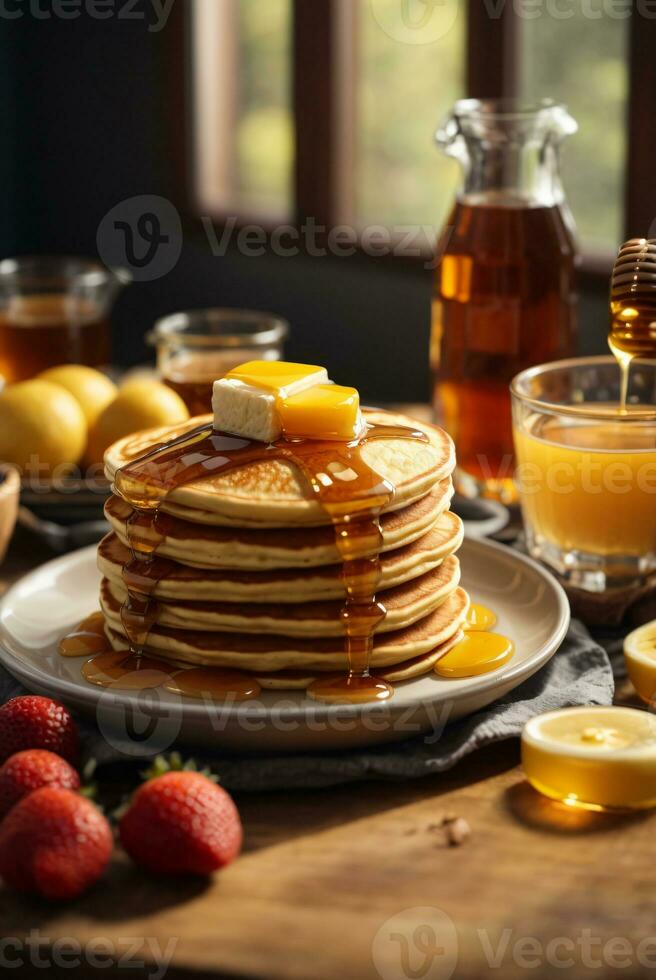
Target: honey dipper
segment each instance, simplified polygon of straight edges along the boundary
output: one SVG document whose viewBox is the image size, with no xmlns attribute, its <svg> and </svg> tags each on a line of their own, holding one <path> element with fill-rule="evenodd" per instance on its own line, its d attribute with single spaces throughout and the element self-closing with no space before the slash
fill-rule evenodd
<svg viewBox="0 0 656 980">
<path fill-rule="evenodd" d="M 615 263 L 612 276 L 610 302 L 611 324 L 608 344 L 618 362 L 621 374 L 620 397 L 620 412 L 625 413 L 627 409 L 630 367 L 634 358 L 656 358 L 656 239 L 631 239 L 622 245 Z"/>
<path fill-rule="evenodd" d="M 625 355 L 622 359 L 638 357 L 656 357 L 656 239 L 631 239 L 622 245 L 613 269 L 610 300 L 611 324 L 609 343 L 615 356 Z"/>
</svg>

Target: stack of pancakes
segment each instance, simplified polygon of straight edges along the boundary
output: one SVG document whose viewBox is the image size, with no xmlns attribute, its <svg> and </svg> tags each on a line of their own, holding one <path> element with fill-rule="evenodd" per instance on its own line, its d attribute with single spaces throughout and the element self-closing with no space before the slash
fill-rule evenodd
<svg viewBox="0 0 656 980">
<path fill-rule="evenodd" d="M 166 533 L 158 548 L 162 574 L 154 590 L 158 613 L 147 642 L 147 652 L 179 665 L 235 668 L 250 673 L 266 688 L 304 688 L 324 673 L 346 673 L 348 668 L 341 612 L 345 597 L 341 562 L 329 516 L 309 494 L 303 477 L 290 462 L 267 460 L 193 482 L 172 490 L 162 506 Z M 386 680 L 399 681 L 426 673 L 459 638 L 470 600 L 459 586 L 460 570 L 456 552 L 462 541 L 462 522 L 449 509 L 453 491 L 451 476 L 455 462 L 452 442 L 442 430 L 388 412 L 366 411 L 367 421 L 425 429 L 429 443 L 406 439 L 373 439 L 360 450 L 367 463 L 395 487 L 394 499 L 381 520 L 384 541 L 378 595 L 388 612 L 375 634 L 371 671 Z M 102 577 L 100 600 L 114 648 L 126 648 L 126 638 L 121 622 L 121 607 L 127 595 L 121 571 L 130 558 L 126 527 L 132 508 L 115 496 L 107 502 L 106 514 L 113 530 L 99 545 L 98 562 Z M 109 449 L 105 462 L 108 476 L 155 445 L 172 439 L 210 419 L 202 419 L 122 440 Z"/>
</svg>

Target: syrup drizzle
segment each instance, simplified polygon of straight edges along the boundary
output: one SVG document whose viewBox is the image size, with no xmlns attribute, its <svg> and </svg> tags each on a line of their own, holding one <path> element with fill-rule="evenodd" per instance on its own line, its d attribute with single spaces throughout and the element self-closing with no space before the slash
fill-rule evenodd
<svg viewBox="0 0 656 980">
<path fill-rule="evenodd" d="M 626 414 L 630 367 L 634 358 L 656 356 L 656 239 L 631 239 L 621 247 L 612 273 L 610 302 L 611 322 L 609 346 L 617 360 L 621 372 L 620 413 Z"/>
<path fill-rule="evenodd" d="M 205 424 L 123 466 L 115 475 L 114 491 L 134 508 L 126 529 L 132 557 L 122 570 L 128 597 L 121 610 L 122 625 L 130 644 L 130 655 L 138 661 L 143 655 L 150 630 L 157 621 L 158 607 L 154 594 L 158 584 L 174 563 L 157 557 L 157 551 L 166 534 L 166 517 L 160 509 L 171 491 L 201 478 L 220 475 L 246 465 L 271 460 L 289 461 L 303 474 L 309 493 L 317 499 L 333 522 L 336 543 L 343 562 L 342 574 L 346 598 L 341 617 L 346 638 L 348 669 L 346 677 L 319 679 L 308 688 L 310 696 L 327 701 L 353 701 L 382 700 L 392 695 L 391 685 L 369 674 L 374 631 L 387 614 L 383 603 L 375 598 L 380 578 L 380 554 L 382 546 L 381 513 L 394 499 L 394 487 L 367 464 L 360 450 L 373 439 L 406 439 L 428 444 L 426 433 L 404 426 L 368 425 L 360 438 L 348 443 L 309 440 L 281 441 L 269 445 L 222 433 Z"/>
</svg>

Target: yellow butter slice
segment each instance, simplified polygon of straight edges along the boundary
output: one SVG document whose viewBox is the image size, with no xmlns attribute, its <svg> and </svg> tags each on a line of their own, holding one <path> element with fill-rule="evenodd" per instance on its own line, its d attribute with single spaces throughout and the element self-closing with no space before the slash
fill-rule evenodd
<svg viewBox="0 0 656 980">
<path fill-rule="evenodd" d="M 279 411 L 283 433 L 287 438 L 309 438 L 319 440 L 336 440 L 347 441 L 358 437 L 361 425 L 360 402 L 358 391 L 354 388 L 328 384 L 315 386 L 300 393 L 284 399 L 279 404 Z"/>
<path fill-rule="evenodd" d="M 263 391 L 277 395 L 281 398 L 291 396 L 302 390 L 328 381 L 326 369 L 319 366 L 277 361 L 250 361 L 238 366 L 227 373 L 225 377 L 229 380 L 252 386 Z"/>
</svg>

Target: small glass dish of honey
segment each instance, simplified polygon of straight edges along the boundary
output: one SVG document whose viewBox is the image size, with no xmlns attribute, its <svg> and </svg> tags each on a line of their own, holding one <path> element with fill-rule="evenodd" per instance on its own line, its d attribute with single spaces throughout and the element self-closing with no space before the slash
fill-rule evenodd
<svg viewBox="0 0 656 980">
<path fill-rule="evenodd" d="M 5 259 L 0 264 L 0 378 L 8 384 L 29 379 L 48 368 L 64 363 L 74 363 L 102 369 L 108 366 L 111 359 L 109 318 L 112 305 L 122 289 L 130 283 L 132 278 L 128 270 L 107 268 L 95 260 L 70 256 L 44 255 Z"/>
<path fill-rule="evenodd" d="M 289 324 L 283 319 L 271 313 L 244 310 L 213 308 L 176 313 L 158 321 L 146 340 L 156 348 L 158 369 L 165 383 L 181 396 L 192 416 L 207 414 L 211 406 L 213 383 L 238 365 L 251 360 L 281 360 L 284 342 L 289 333 Z"/>
</svg>

